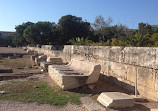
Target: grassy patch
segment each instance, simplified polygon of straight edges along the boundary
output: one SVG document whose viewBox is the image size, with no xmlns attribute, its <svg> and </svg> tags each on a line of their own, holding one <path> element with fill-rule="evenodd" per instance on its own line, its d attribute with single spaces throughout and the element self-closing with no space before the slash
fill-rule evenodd
<svg viewBox="0 0 158 111">
<path fill-rule="evenodd" d="M 26 70 L 32 70 L 35 68 L 25 69 L 25 66 L 32 66 L 33 64 L 33 60 L 32 62 L 30 56 L 24 56 L 23 58 L 19 58 L 13 59 L 4 58 L 0 60 L 0 65 L 3 65 L 1 66 L 12 68 L 13 72 L 18 72 Z"/>
<path fill-rule="evenodd" d="M 49 84 L 43 81 L 34 81 L 28 80 L 30 81 L 16 82 L 15 82 L 8 84 L 0 86 L 0 90 L 4 90 L 7 93 L 0 96 L 0 100 L 9 100 L 13 101 L 28 102 L 35 102 L 43 104 L 43 103 L 47 104 L 58 105 L 64 105 L 68 103 L 68 102 L 76 104 L 80 104 L 80 102 L 79 97 L 83 96 L 83 95 L 71 92 L 61 90 L 58 86 L 52 88 L 52 87 L 48 85 Z"/>
</svg>

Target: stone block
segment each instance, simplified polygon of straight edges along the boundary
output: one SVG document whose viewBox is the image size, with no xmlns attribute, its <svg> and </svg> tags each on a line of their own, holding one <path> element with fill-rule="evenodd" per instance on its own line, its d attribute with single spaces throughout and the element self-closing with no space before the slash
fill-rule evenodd
<svg viewBox="0 0 158 111">
<path fill-rule="evenodd" d="M 127 79 L 127 65 L 121 63 L 111 62 L 109 64 L 109 75 L 123 79 Z"/>
<path fill-rule="evenodd" d="M 56 48 L 52 45 L 42 45 L 41 47 L 42 49 L 51 50 L 56 50 Z"/>
<path fill-rule="evenodd" d="M 122 62 L 123 61 L 122 58 L 122 50 L 125 48 L 123 47 L 111 47 L 109 51 L 109 57 L 108 55 L 109 61 L 116 62 Z"/>
<path fill-rule="evenodd" d="M 63 64 L 63 63 L 62 59 L 58 57 L 54 57 L 52 58 L 53 57 L 49 57 L 45 60 L 48 62 L 54 64 Z"/>
<path fill-rule="evenodd" d="M 128 65 L 127 66 L 127 80 L 131 82 L 135 83 L 135 75 L 136 67 L 138 66 Z"/>
<path fill-rule="evenodd" d="M 143 67 L 137 67 L 137 77 L 138 81 L 137 79 L 139 85 L 144 86 L 151 89 L 155 89 L 155 73 L 156 73 L 154 69 L 151 69 Z"/>
<path fill-rule="evenodd" d="M 48 70 L 48 66 L 52 64 L 48 62 L 40 62 L 40 67 L 46 70 L 47 71 Z"/>
<path fill-rule="evenodd" d="M 101 73 L 108 76 L 109 74 L 109 61 L 100 61 L 100 63 L 99 63 L 101 66 Z"/>
<path fill-rule="evenodd" d="M 134 99 L 128 95 L 124 93 L 116 92 L 105 92 L 101 93 L 97 99 L 101 104 L 107 107 L 112 108 L 130 108 L 134 106 Z"/>
<path fill-rule="evenodd" d="M 126 47 L 124 50 L 125 57 L 124 58 L 124 63 L 135 65 L 143 66 L 153 68 L 156 66 L 156 56 L 155 58 L 156 54 L 156 49 L 152 47 L 142 47 L 144 48 L 140 47 Z"/>
<path fill-rule="evenodd" d="M 45 55 L 41 55 L 37 57 L 40 59 L 47 59 L 47 56 Z"/>
<path fill-rule="evenodd" d="M 31 60 L 35 60 L 36 56 L 34 55 L 32 55 L 31 58 Z"/>
<path fill-rule="evenodd" d="M 40 62 L 45 62 L 46 60 L 46 58 L 35 58 L 35 63 L 38 65 L 40 65 Z"/>
<path fill-rule="evenodd" d="M 72 59 L 70 63 L 67 65 L 49 65 L 48 68 L 48 73 L 51 78 L 63 89 L 66 90 L 76 88 L 84 85 L 89 84 L 96 82 L 99 78 L 101 67 L 100 65 L 97 65 L 87 61 L 76 60 Z"/>
<path fill-rule="evenodd" d="M 34 52 L 33 50 L 29 50 L 27 49 L 26 53 L 31 54 L 35 53 Z"/>
</svg>

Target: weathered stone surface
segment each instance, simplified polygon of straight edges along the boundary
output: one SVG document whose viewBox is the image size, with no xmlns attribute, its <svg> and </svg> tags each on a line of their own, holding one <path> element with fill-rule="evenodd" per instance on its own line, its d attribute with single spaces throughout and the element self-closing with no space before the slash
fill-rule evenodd
<svg viewBox="0 0 158 111">
<path fill-rule="evenodd" d="M 33 50 L 27 50 L 26 53 L 31 54 L 33 54 Z"/>
<path fill-rule="evenodd" d="M 76 88 L 82 86 L 86 84 L 88 84 L 96 82 L 99 78 L 101 68 L 100 65 L 98 65 L 91 63 L 87 61 L 76 60 L 74 59 L 67 65 L 49 65 L 48 69 L 48 73 L 51 78 L 63 89 L 66 90 Z"/>
<path fill-rule="evenodd" d="M 134 106 L 134 99 L 128 95 L 123 93 L 117 92 L 103 92 L 105 93 L 101 93 L 97 99 L 101 104 L 107 107 L 114 108 L 129 108 Z"/>
<path fill-rule="evenodd" d="M 41 55 L 39 56 L 38 57 L 38 58 L 43 59 L 47 59 L 47 56 L 45 55 Z"/>
<path fill-rule="evenodd" d="M 136 65 L 148 67 L 152 68 L 156 68 L 158 64 L 156 64 L 156 48 L 150 47 L 142 47 L 144 48 L 140 47 L 126 47 L 124 50 L 125 57 L 124 59 L 124 63 Z"/>
<path fill-rule="evenodd" d="M 35 58 L 35 63 L 38 65 L 40 65 L 40 62 L 45 62 L 47 58 L 46 56 L 40 56 Z"/>
<path fill-rule="evenodd" d="M 109 61 L 100 61 L 99 63 L 101 66 L 101 73 L 105 75 L 109 76 Z"/>
<path fill-rule="evenodd" d="M 49 58 L 48 56 L 46 61 L 53 64 L 63 64 L 63 62 L 61 58 L 57 57 L 52 57 L 54 58 L 50 57 Z"/>
<path fill-rule="evenodd" d="M 138 83 L 139 85 L 147 87 L 153 89 L 155 89 L 155 70 L 147 68 L 141 67 L 137 67 L 137 71 Z"/>
<path fill-rule="evenodd" d="M 154 91 L 156 90 L 143 86 L 139 85 L 137 87 L 139 94 L 143 97 L 149 98 L 153 100 L 158 101 L 158 91 Z"/>
<path fill-rule="evenodd" d="M 127 77 L 127 65 L 121 63 L 111 62 L 109 64 L 109 75 L 116 77 L 123 78 L 121 79 L 126 79 Z"/>
<path fill-rule="evenodd" d="M 35 60 L 35 57 L 37 56 L 33 55 L 31 56 L 31 60 Z"/>
<path fill-rule="evenodd" d="M 48 66 L 52 64 L 53 63 L 45 62 L 40 62 L 40 67 L 46 70 L 47 71 L 48 70 Z"/>
<path fill-rule="evenodd" d="M 155 74 L 155 89 L 158 93 L 158 69 Z"/>
<path fill-rule="evenodd" d="M 137 69 L 136 70 L 137 67 L 136 66 L 128 65 L 127 66 L 127 80 L 131 82 L 135 83 L 135 73 Z"/>
<path fill-rule="evenodd" d="M 154 109 L 150 109 L 150 111 L 158 111 L 158 108 Z"/>
<path fill-rule="evenodd" d="M 48 50 L 46 49 L 51 50 L 56 50 L 56 48 L 52 45 L 42 45 L 41 48 L 45 49 Z"/>
</svg>

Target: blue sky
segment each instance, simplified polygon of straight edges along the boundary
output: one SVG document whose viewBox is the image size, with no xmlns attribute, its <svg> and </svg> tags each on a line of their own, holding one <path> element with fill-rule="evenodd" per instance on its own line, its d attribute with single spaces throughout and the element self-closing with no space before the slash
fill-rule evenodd
<svg viewBox="0 0 158 111">
<path fill-rule="evenodd" d="M 139 22 L 147 22 L 152 25 L 154 24 L 158 24 L 158 0 L 1 0 L 0 3 L 0 31 L 15 31 L 15 26 L 23 23 L 28 21 L 33 22 L 44 21 L 48 21 L 58 23 L 58 21 L 61 17 L 62 16 L 69 14 L 76 15 L 74 16 L 82 17 L 83 20 L 87 20 L 89 22 L 94 22 L 96 16 L 101 15 L 106 19 L 111 16 L 113 20 L 113 25 L 116 24 L 122 24 L 127 26 L 130 28 L 137 28 Z"/>
</svg>

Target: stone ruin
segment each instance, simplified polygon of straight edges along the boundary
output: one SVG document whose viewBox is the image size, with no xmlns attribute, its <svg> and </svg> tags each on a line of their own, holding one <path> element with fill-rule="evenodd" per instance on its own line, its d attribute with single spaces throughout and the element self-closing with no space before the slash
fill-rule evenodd
<svg viewBox="0 0 158 111">
<path fill-rule="evenodd" d="M 85 86 L 83 85 L 90 84 L 96 82 L 99 78 L 101 67 L 102 66 L 92 63 L 88 62 L 88 61 L 72 59 L 68 65 L 49 65 L 48 69 L 48 73 L 51 78 L 59 85 L 62 89 L 67 90 L 80 87 L 81 86 Z"/>
<path fill-rule="evenodd" d="M 62 51 L 52 50 L 52 48 L 48 49 L 44 46 L 40 48 L 36 47 L 26 47 L 30 50 L 37 51 L 35 52 L 42 53 L 47 56 L 47 59 L 46 59 L 40 63 L 41 67 L 46 68 L 48 71 L 49 75 L 61 88 L 65 89 L 65 90 L 82 86 L 82 85 L 92 83 L 96 81 L 97 81 L 98 77 L 97 73 L 94 77 L 93 73 L 94 69 L 95 66 L 100 65 L 101 68 L 99 72 L 101 73 L 102 79 L 107 79 L 111 82 L 132 92 L 134 92 L 135 84 L 135 74 L 137 77 L 137 82 L 138 80 L 137 87 L 138 85 L 137 90 L 138 94 L 149 99 L 153 100 L 158 101 L 158 61 L 158 48 L 148 47 L 126 47 L 92 46 L 81 46 L 65 45 L 63 50 Z M 107 95 L 112 102 L 108 104 L 111 106 L 116 101 L 112 99 L 114 97 L 104 93 L 98 99 L 100 102 L 100 98 L 107 98 Z M 61 61 L 66 64 L 63 64 L 51 63 L 50 57 L 52 61 L 56 61 L 58 57 Z M 88 83 L 88 79 L 91 75 L 92 73 L 93 77 L 97 79 L 93 81 Z M 85 66 L 88 66 L 92 64 L 94 64 L 92 68 L 88 68 L 88 67 L 84 69 Z M 118 98 L 119 102 L 126 98 Z M 123 94 L 114 94 L 115 96 L 118 95 L 123 96 Z M 82 62 L 87 65 L 82 65 L 81 66 Z M 133 107 L 128 105 L 127 105 L 127 107 Z M 89 69 L 93 69 L 93 71 L 91 70 Z M 72 87 L 71 85 L 70 83 L 72 83 Z M 66 84 L 65 86 L 63 85 Z"/>
</svg>

